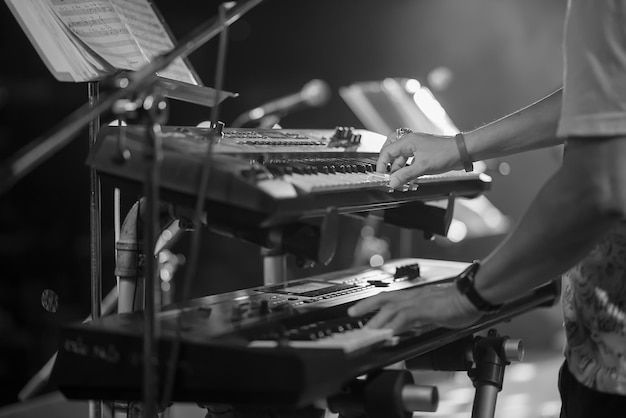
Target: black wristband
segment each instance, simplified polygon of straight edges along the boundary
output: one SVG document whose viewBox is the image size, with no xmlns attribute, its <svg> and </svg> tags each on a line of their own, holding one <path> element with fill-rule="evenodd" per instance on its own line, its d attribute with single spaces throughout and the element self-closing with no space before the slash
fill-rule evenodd
<svg viewBox="0 0 626 418">
<path fill-rule="evenodd" d="M 467 150 L 463 133 L 459 133 L 455 135 L 455 140 L 460 157 L 460 159 L 466 172 L 473 172 L 473 163 L 472 159 Z"/>
<path fill-rule="evenodd" d="M 461 294 L 465 295 L 478 311 L 490 313 L 498 311 L 502 306 L 503 304 L 495 305 L 487 301 L 480 296 L 476 290 L 474 284 L 474 278 L 480 266 L 479 261 L 475 261 L 463 271 L 459 274 L 455 282 Z"/>
</svg>

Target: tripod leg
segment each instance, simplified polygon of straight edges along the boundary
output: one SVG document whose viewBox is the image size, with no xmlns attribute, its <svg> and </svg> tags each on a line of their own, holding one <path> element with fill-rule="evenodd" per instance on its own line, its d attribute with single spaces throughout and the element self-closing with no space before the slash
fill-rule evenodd
<svg viewBox="0 0 626 418">
<path fill-rule="evenodd" d="M 496 330 L 490 330 L 487 337 L 477 337 L 474 343 L 473 354 L 475 366 L 468 373 L 476 389 L 476 392 L 472 412 L 472 418 L 494 418 L 496 403 L 498 392 L 502 390 L 505 367 L 512 361 L 521 361 L 523 356 L 523 348 L 520 340 L 510 340 L 506 337 L 500 337 Z"/>
<path fill-rule="evenodd" d="M 501 390 L 497 387 L 492 385 L 481 385 L 476 387 L 476 392 L 472 412 L 472 418 L 490 418 L 494 417 L 497 398 L 498 392 Z"/>
</svg>

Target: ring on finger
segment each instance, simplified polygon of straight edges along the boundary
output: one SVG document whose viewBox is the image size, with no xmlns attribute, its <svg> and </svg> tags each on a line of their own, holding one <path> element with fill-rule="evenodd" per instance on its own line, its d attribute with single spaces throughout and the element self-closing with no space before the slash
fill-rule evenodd
<svg viewBox="0 0 626 418">
<path fill-rule="evenodd" d="M 413 132 L 410 128 L 402 127 L 396 129 L 396 141 L 399 140 L 405 135 Z"/>
</svg>

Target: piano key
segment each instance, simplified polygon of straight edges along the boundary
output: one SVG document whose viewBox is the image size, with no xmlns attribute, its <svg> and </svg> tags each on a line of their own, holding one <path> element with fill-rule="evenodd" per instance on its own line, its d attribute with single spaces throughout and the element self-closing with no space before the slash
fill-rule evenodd
<svg viewBox="0 0 626 418">
<path fill-rule="evenodd" d="M 306 175 L 294 173 L 295 174 L 283 176 L 283 180 L 292 184 L 303 192 L 308 193 L 336 190 L 340 190 L 361 189 L 383 187 L 388 185 L 389 177 L 390 176 L 378 173 L 348 173 L 326 174 Z"/>
<path fill-rule="evenodd" d="M 330 336 L 320 338 L 314 333 L 310 333 L 316 336 L 316 339 L 304 340 L 254 340 L 249 343 L 247 347 L 256 348 L 272 348 L 280 346 L 287 346 L 295 348 L 320 349 L 340 349 L 346 353 L 350 353 L 361 349 L 383 344 L 393 340 L 394 334 L 393 329 L 379 329 L 361 328 L 338 333 L 334 333 Z"/>
</svg>

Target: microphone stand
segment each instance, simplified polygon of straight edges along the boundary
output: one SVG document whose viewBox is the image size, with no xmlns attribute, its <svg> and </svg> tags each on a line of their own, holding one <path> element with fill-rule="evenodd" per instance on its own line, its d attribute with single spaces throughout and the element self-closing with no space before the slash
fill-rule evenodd
<svg viewBox="0 0 626 418">
<path fill-rule="evenodd" d="M 96 319 L 100 317 L 102 312 L 102 287 L 101 226 L 101 187 L 100 178 L 95 169 L 90 168 L 89 172 L 90 178 L 90 191 L 89 200 L 90 222 L 90 274 L 91 318 Z M 95 144 L 99 132 L 100 122 L 100 116 L 96 114 L 89 124 L 89 150 L 91 150 Z M 88 97 L 90 108 L 96 106 L 99 100 L 99 82 L 90 82 L 88 85 Z M 92 400 L 89 403 L 90 417 L 98 418 L 104 416 L 104 404 L 102 401 Z"/>
</svg>

